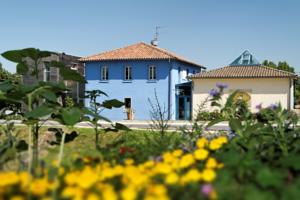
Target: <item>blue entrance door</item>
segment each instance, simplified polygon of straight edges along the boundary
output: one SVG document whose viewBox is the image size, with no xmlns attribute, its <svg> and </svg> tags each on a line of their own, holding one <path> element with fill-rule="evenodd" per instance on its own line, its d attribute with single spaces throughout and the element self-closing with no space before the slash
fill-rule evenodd
<svg viewBox="0 0 300 200">
<path fill-rule="evenodd" d="M 189 96 L 177 96 L 177 106 L 176 119 L 181 120 L 190 120 L 191 118 L 191 97 Z"/>
</svg>

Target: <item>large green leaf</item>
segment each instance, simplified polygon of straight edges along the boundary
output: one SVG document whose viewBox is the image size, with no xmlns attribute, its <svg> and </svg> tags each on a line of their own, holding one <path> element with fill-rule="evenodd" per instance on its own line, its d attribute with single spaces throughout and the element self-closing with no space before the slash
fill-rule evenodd
<svg viewBox="0 0 300 200">
<path fill-rule="evenodd" d="M 120 123 L 116 123 L 114 126 L 114 128 L 119 130 L 130 131 L 131 129 L 124 125 Z"/>
<path fill-rule="evenodd" d="M 3 81 L 5 82 L 0 82 L 0 89 L 2 92 L 6 92 L 10 90 L 14 87 L 10 81 Z"/>
<path fill-rule="evenodd" d="M 276 187 L 278 188 L 282 186 L 284 178 L 284 174 L 276 170 L 275 168 L 271 170 L 271 168 L 265 167 L 260 169 L 259 169 L 255 177 L 255 178 L 257 182 L 260 186 L 265 188 L 268 187 Z"/>
<path fill-rule="evenodd" d="M 87 108 L 83 108 L 83 113 L 86 115 L 90 116 L 94 119 L 96 119 L 96 121 L 101 120 L 103 120 L 107 122 L 111 122 L 112 121 L 107 118 L 105 118 L 105 117 L 98 114 L 96 114 L 91 111 Z M 85 118 L 86 120 L 84 121 L 89 121 L 91 120 L 87 120 L 87 118 Z"/>
<path fill-rule="evenodd" d="M 81 112 L 79 108 L 74 107 L 72 108 L 64 108 L 62 111 L 62 118 L 65 125 L 67 125 L 72 126 L 79 122 L 81 117 Z"/>
<path fill-rule="evenodd" d="M 29 112 L 27 112 L 25 113 L 25 117 L 30 118 L 37 119 L 43 117 L 44 117 L 51 114 L 51 113 L 55 112 L 55 109 L 48 106 L 44 104 L 45 105 L 42 105 Z"/>
<path fill-rule="evenodd" d="M 124 104 L 124 103 L 116 99 L 111 99 L 113 100 L 107 100 L 102 103 L 102 107 L 109 109 L 115 108 L 119 108 L 123 106 Z"/>
<path fill-rule="evenodd" d="M 63 63 L 55 61 L 52 61 L 51 64 L 52 67 L 56 67 L 59 68 L 60 72 L 60 74 L 63 78 L 65 80 L 69 80 L 85 83 L 86 81 L 84 77 L 76 71 L 66 67 Z"/>
<path fill-rule="evenodd" d="M 40 92 L 40 96 L 41 96 L 48 100 L 48 101 L 55 102 L 57 101 L 57 98 L 55 93 L 51 91 L 47 90 L 44 90 Z"/>
<path fill-rule="evenodd" d="M 10 50 L 12 51 L 7 51 L 1 54 L 2 56 L 8 60 L 13 62 L 18 63 L 22 62 L 22 60 L 23 56 L 21 50 Z"/>
<path fill-rule="evenodd" d="M 229 121 L 229 125 L 232 130 L 238 133 L 241 133 L 242 125 L 240 120 L 236 119 L 232 119 Z"/>
</svg>

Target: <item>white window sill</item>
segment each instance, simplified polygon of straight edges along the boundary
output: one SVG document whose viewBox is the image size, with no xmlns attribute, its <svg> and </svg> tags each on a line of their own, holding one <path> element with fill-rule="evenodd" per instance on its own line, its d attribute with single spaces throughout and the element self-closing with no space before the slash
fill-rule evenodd
<svg viewBox="0 0 300 200">
<path fill-rule="evenodd" d="M 156 80 L 147 80 L 147 83 L 156 83 L 158 81 Z"/>
<path fill-rule="evenodd" d="M 132 83 L 132 80 L 124 80 L 121 82 L 126 83 Z"/>
</svg>

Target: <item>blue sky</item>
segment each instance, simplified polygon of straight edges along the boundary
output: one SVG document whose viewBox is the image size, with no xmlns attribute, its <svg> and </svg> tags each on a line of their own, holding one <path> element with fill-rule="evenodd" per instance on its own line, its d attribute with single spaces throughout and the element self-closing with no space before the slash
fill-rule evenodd
<svg viewBox="0 0 300 200">
<path fill-rule="evenodd" d="M 260 61 L 267 59 L 275 61 L 285 60 L 293 66 L 300 72 L 300 1 L 296 0 L 188 0 L 118 0 L 87 0 L 83 1 L 77 0 L 53 0 L 49 1 L 33 0 L 22 1 L 18 0 L 2 0 L 0 7 L 0 52 L 20 48 L 33 47 L 82 56 L 98 53 L 142 41 L 149 42 L 153 37 L 156 25 L 165 26 L 160 32 L 159 41 L 159 46 L 174 52 L 211 69 L 229 64 L 245 50 L 249 50 Z M 10 71 L 15 71 L 15 65 L 0 58 L 0 62 Z"/>
</svg>

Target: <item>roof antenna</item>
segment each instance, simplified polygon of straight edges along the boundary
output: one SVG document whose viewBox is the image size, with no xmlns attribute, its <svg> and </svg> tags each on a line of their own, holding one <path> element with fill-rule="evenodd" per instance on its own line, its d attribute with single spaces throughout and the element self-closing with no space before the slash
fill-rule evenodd
<svg viewBox="0 0 300 200">
<path fill-rule="evenodd" d="M 151 45 L 156 46 L 158 46 L 158 41 L 159 31 L 158 33 L 159 29 L 164 28 L 163 26 L 156 26 L 156 30 L 154 35 L 154 39 L 152 40 L 151 41 Z"/>
</svg>

